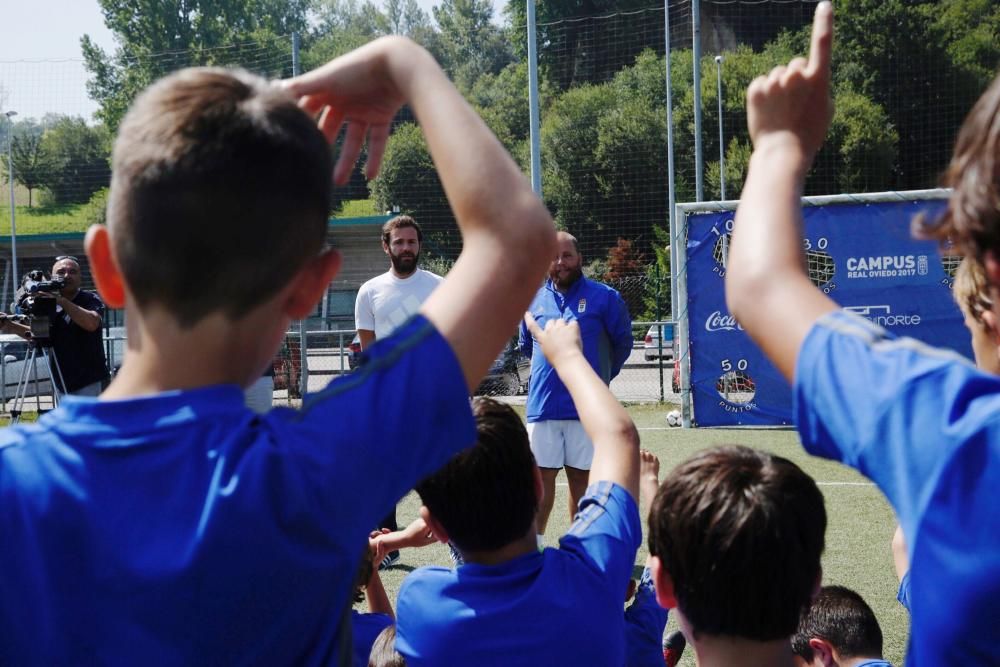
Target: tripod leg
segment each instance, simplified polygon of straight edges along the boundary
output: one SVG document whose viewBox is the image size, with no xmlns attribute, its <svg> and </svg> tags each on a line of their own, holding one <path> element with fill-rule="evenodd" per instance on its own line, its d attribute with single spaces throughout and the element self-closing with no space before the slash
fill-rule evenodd
<svg viewBox="0 0 1000 667">
<path fill-rule="evenodd" d="M 51 359 L 48 355 L 48 351 L 43 348 L 43 354 L 49 362 L 50 376 L 50 383 L 52 388 L 53 404 L 53 410 L 60 403 L 64 393 L 60 389 L 60 387 L 65 388 L 65 384 L 58 358 L 54 349 L 51 350 Z M 55 382 L 57 376 L 58 378 L 58 384 Z M 51 373 L 54 367 L 55 373 Z"/>
<path fill-rule="evenodd" d="M 26 397 L 27 388 L 30 380 L 30 369 L 34 367 L 34 363 L 36 351 L 34 346 L 30 346 L 28 354 L 26 354 L 20 377 L 13 398 L 13 406 L 10 412 L 12 423 L 18 423 Z"/>
</svg>

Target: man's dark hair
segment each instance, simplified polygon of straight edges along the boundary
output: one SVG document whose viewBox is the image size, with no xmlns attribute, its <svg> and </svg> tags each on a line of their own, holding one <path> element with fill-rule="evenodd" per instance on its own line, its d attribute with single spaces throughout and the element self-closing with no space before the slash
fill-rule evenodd
<svg viewBox="0 0 1000 667">
<path fill-rule="evenodd" d="M 402 228 L 409 227 L 416 230 L 418 242 L 422 244 L 422 231 L 420 225 L 411 217 L 407 215 L 398 215 L 387 221 L 382 228 L 382 240 L 385 245 L 390 245 L 391 233 L 395 230 Z"/>
<path fill-rule="evenodd" d="M 789 637 L 796 630 L 801 613 L 808 606 L 820 573 L 820 558 L 824 545 L 826 515 L 822 496 L 814 481 L 790 460 L 737 445 L 704 450 L 675 468 L 664 480 L 652 504 L 649 521 L 649 551 L 659 558 L 672 580 L 677 603 L 696 633 L 768 641 Z"/>
<path fill-rule="evenodd" d="M 311 118 L 283 90 L 248 72 L 215 68 L 194 68 L 179 71 L 158 81 L 139 96 L 121 124 L 114 149 L 108 220 L 116 256 L 128 287 L 140 307 L 156 303 L 164 308 L 187 328 L 215 311 L 235 320 L 279 291 L 324 244 L 330 203 L 332 162 L 329 146 Z"/>
<path fill-rule="evenodd" d="M 450 459 L 444 467 L 418 484 L 416 489 L 423 503 L 446 530 L 452 542 L 463 552 L 484 552 L 498 549 L 525 535 L 537 511 L 534 478 L 535 461 L 530 449 L 527 432 L 521 419 L 510 406 L 487 398 L 476 398 L 473 402 L 473 411 L 477 425 L 477 442 Z"/>
<path fill-rule="evenodd" d="M 802 617 L 798 629 L 791 639 L 793 651 L 808 662 L 813 659 L 813 651 L 809 645 L 809 639 L 816 638 L 828 641 L 843 658 L 882 658 L 883 636 L 874 612 L 857 592 L 841 586 L 824 586 L 810 608 Z"/>
</svg>

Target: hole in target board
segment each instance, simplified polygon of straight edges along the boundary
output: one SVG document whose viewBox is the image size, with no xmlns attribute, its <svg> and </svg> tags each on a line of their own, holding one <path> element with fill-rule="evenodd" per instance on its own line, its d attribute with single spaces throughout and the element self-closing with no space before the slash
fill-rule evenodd
<svg viewBox="0 0 1000 667">
<path fill-rule="evenodd" d="M 963 258 L 962 255 L 949 254 L 940 256 L 943 269 L 949 278 L 954 279 L 958 268 Z"/>
<path fill-rule="evenodd" d="M 748 404 L 753 401 L 756 391 L 755 382 L 745 371 L 731 370 L 720 376 L 716 382 L 716 390 L 721 398 L 731 403 L 742 405 Z"/>
<path fill-rule="evenodd" d="M 833 280 L 835 273 L 835 263 L 831 255 L 822 250 L 807 250 L 806 255 L 807 267 L 809 279 L 816 287 L 821 288 Z"/>
<path fill-rule="evenodd" d="M 716 241 L 713 248 L 713 258 L 723 269 L 727 266 L 729 247 L 731 246 L 732 236 L 731 232 L 720 236 Z"/>
</svg>

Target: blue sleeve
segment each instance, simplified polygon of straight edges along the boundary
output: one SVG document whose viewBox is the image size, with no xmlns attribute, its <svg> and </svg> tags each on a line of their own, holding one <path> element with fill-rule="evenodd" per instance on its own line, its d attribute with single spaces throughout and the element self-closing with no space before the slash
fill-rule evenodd
<svg viewBox="0 0 1000 667">
<path fill-rule="evenodd" d="M 662 640 L 668 617 L 668 611 L 660 606 L 656 600 L 654 587 L 649 569 L 644 567 L 633 602 L 625 609 L 625 642 L 628 667 L 663 666 Z"/>
<path fill-rule="evenodd" d="M 475 442 L 476 434 L 464 374 L 449 344 L 425 317 L 417 315 L 368 350 L 368 362 L 354 373 L 334 379 L 323 391 L 305 397 L 301 412 L 275 411 L 286 416 L 286 426 L 295 433 L 287 439 L 276 433 L 276 442 L 299 442 L 295 455 L 307 488 L 317 494 L 313 501 L 327 508 L 332 526 L 372 525 L 422 478 L 438 469 L 454 454 Z"/>
<path fill-rule="evenodd" d="M 909 612 L 912 614 L 910 599 L 911 600 L 910 573 L 909 569 L 903 576 L 900 581 L 899 588 L 897 594 L 897 601 Z"/>
<path fill-rule="evenodd" d="M 623 487 L 608 481 L 602 481 L 590 485 L 580 502 L 580 508 L 569 530 L 560 540 L 560 549 L 567 552 L 574 553 L 601 573 L 613 591 L 618 591 L 619 604 L 623 603 L 627 583 L 630 579 L 637 550 L 641 541 L 642 531 L 638 508 L 634 499 Z"/>
<path fill-rule="evenodd" d="M 611 375 L 612 379 L 618 375 L 631 354 L 633 343 L 631 319 L 625 302 L 617 291 L 612 290 L 612 294 L 609 300 L 605 324 L 612 348 L 612 356 Z"/>
<path fill-rule="evenodd" d="M 529 359 L 532 357 L 533 347 L 533 339 L 522 317 L 518 330 L 518 345 L 521 352 L 525 357 Z"/>
<path fill-rule="evenodd" d="M 908 338 L 899 339 L 858 316 L 838 310 L 820 319 L 807 336 L 797 359 L 793 409 L 803 445 L 810 453 L 840 461 L 855 468 L 874 481 L 885 494 L 896 511 L 912 552 L 919 518 L 930 499 L 937 480 L 956 448 L 977 440 L 995 439 L 1000 425 L 1000 379 L 978 372 L 968 361 L 954 353 L 933 348 Z"/>
</svg>

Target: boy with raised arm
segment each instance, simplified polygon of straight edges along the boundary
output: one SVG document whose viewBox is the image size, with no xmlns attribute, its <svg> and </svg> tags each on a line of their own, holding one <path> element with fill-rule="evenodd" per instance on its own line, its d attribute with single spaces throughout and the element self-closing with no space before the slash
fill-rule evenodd
<svg viewBox="0 0 1000 667">
<path fill-rule="evenodd" d="M 1000 482 L 1000 380 L 982 373 L 957 356 L 894 335 L 842 310 L 810 282 L 803 267 L 800 198 L 806 173 L 825 136 L 832 113 L 830 72 L 833 20 L 830 2 L 817 5 L 809 60 L 799 58 L 750 84 L 747 95 L 748 126 L 754 146 L 735 226 L 725 279 L 729 310 L 794 386 L 796 422 L 805 448 L 814 454 L 839 460 L 860 470 L 877 484 L 891 502 L 907 539 L 911 581 L 912 621 L 907 665 L 995 664 L 1000 657 L 1000 516 L 994 499 Z M 927 229 L 937 238 L 948 241 L 983 265 L 996 312 L 1000 271 L 1000 82 L 998 78 L 978 101 L 962 127 L 944 184 L 954 188 L 945 216 Z"/>
<path fill-rule="evenodd" d="M 637 503 L 639 468 L 638 435 L 631 419 L 584 357 L 577 323 L 551 319 L 542 330 L 528 313 L 527 326 L 576 402 L 582 423 L 595 445 L 589 485 L 569 532 L 560 539 L 560 547 L 539 551 L 536 544 L 537 515 L 542 493 L 541 475 L 533 457 L 523 421 L 509 406 L 485 398 L 474 401 L 478 435 L 476 445 L 453 457 L 442 469 L 416 485 L 423 504 L 421 514 L 439 541 L 451 541 L 466 561 L 456 569 L 429 567 L 418 569 L 403 582 L 397 601 L 397 649 L 411 665 L 623 665 L 625 660 L 623 602 L 641 535 Z"/>
<path fill-rule="evenodd" d="M 90 228 L 85 243 L 96 283 L 108 306 L 127 309 L 128 347 L 122 370 L 100 399 L 69 399 L 34 425 L 13 427 L 0 435 L 0 650 L 1 664 L 346 664 L 350 657 L 349 597 L 361 549 L 372 525 L 417 481 L 476 439 L 467 397 L 506 341 L 544 274 L 555 243 L 551 218 L 517 167 L 426 51 L 404 38 L 378 40 L 279 87 L 244 72 L 208 68 L 184 70 L 161 80 L 139 96 L 123 122 L 116 140 L 107 227 Z M 368 134 L 368 177 L 376 175 L 394 113 L 407 103 L 420 121 L 463 236 L 464 248 L 450 278 L 396 334 L 373 346 L 363 369 L 306 398 L 302 411 L 278 409 L 258 417 L 244 407 L 242 391 L 270 362 L 291 320 L 308 316 L 341 264 L 339 253 L 325 247 L 332 163 L 327 142 L 348 126 L 333 180 L 344 183 Z M 399 390 L 420 384 L 420 394 Z"/>
</svg>

